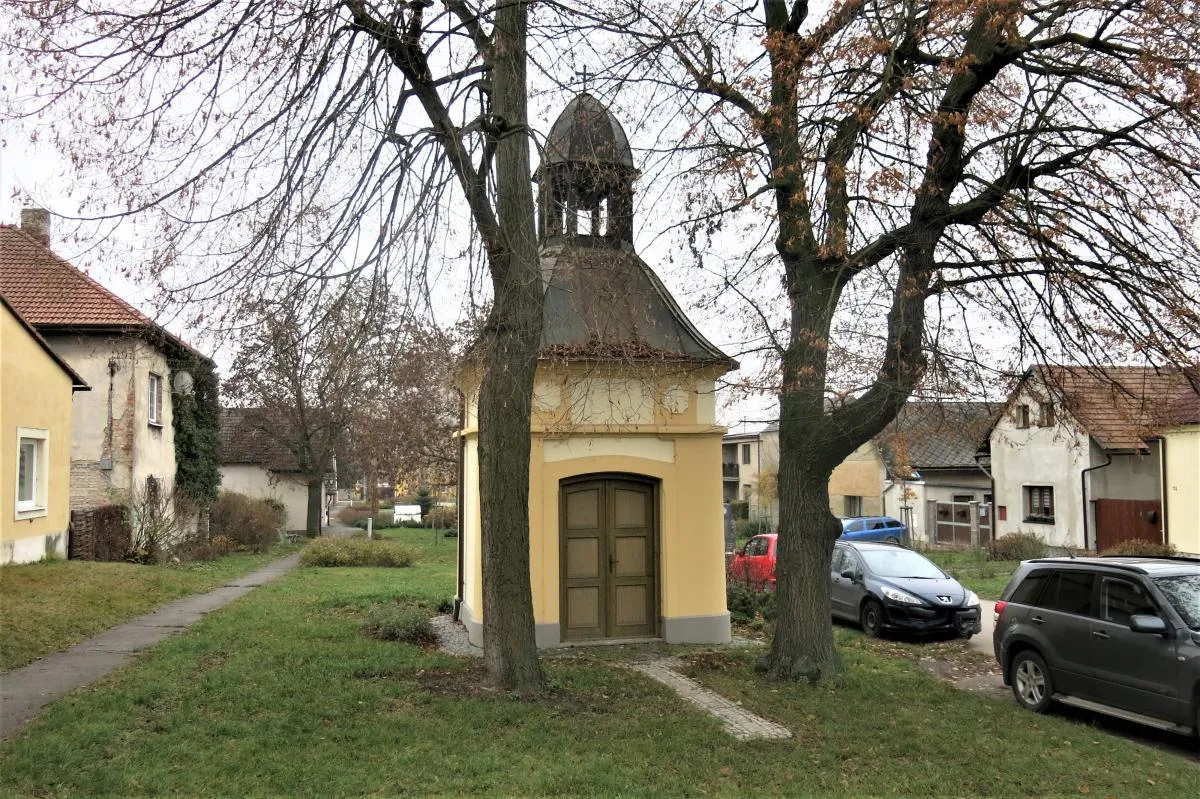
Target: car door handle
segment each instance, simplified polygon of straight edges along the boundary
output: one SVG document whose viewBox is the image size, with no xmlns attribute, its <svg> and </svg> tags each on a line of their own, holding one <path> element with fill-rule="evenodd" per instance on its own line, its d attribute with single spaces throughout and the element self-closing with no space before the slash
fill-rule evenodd
<svg viewBox="0 0 1200 799">
<path fill-rule="evenodd" d="M 1044 619 L 1039 616 L 1034 616 L 1029 620 L 1035 624 L 1039 624 L 1039 625 L 1044 623 Z"/>
<path fill-rule="evenodd" d="M 1092 630 L 1092 636 L 1101 639 L 1109 639 L 1110 637 L 1108 633 L 1101 630 Z"/>
</svg>

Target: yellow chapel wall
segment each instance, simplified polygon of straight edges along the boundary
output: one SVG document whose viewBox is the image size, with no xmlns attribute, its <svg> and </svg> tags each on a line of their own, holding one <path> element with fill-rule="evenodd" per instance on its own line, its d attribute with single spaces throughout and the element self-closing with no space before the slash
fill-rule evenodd
<svg viewBox="0 0 1200 799">
<path fill-rule="evenodd" d="M 721 438 L 725 430 L 715 423 L 715 370 L 704 372 L 676 370 L 654 377 L 630 376 L 628 367 L 605 369 L 567 364 L 540 367 L 535 389 L 532 429 L 530 479 L 530 562 L 532 597 L 540 645 L 557 643 L 560 606 L 559 487 L 562 479 L 582 474 L 623 473 L 647 476 L 659 480 L 659 610 L 667 640 L 728 640 L 721 480 Z M 461 530 L 464 537 L 464 619 L 474 642 L 481 643 L 482 601 L 481 534 L 478 494 L 478 463 L 475 386 L 465 385 L 467 400 L 463 480 L 467 491 Z M 618 423 L 588 423 L 606 401 L 603 395 L 616 396 Z M 586 381 L 590 392 L 602 395 L 589 409 L 577 386 Z M 634 407 L 637 397 L 650 400 L 652 409 Z"/>
</svg>

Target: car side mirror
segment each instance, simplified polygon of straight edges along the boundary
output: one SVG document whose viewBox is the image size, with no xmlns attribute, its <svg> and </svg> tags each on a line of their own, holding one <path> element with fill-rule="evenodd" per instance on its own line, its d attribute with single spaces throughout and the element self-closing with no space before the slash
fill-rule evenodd
<svg viewBox="0 0 1200 799">
<path fill-rule="evenodd" d="M 857 575 L 853 569 L 846 569 L 841 572 L 840 576 L 844 578 L 849 579 L 852 581 L 857 582 Z"/>
<path fill-rule="evenodd" d="M 734 550 L 734 554 L 738 556 L 744 556 L 745 554 L 745 549 L 743 548 L 739 548 Z"/>
<path fill-rule="evenodd" d="M 1155 634 L 1164 635 L 1169 631 L 1166 622 L 1160 617 L 1156 615 L 1144 614 L 1135 614 L 1130 617 L 1129 626 L 1130 630 L 1137 633 Z"/>
</svg>

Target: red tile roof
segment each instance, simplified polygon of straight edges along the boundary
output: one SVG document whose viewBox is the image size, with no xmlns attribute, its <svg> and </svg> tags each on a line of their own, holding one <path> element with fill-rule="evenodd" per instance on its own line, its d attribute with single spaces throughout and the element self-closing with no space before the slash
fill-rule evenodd
<svg viewBox="0 0 1200 799">
<path fill-rule="evenodd" d="M 204 357 L 128 303 L 55 253 L 51 249 L 16 226 L 0 224 L 0 292 L 14 309 L 31 325 L 41 328 L 148 328 L 198 357 Z"/>
<path fill-rule="evenodd" d="M 1099 368 L 1043 366 L 1041 372 L 1044 379 L 1060 394 L 1067 409 L 1085 428 L 1101 447 L 1107 450 L 1133 450 L 1146 448 L 1146 439 L 1154 438 L 1162 429 L 1176 425 L 1200 423 L 1200 373 L 1176 368 L 1162 368 L 1108 366 Z"/>
<path fill-rule="evenodd" d="M 99 325 L 108 326 L 142 326 L 154 323 L 150 319 L 19 228 L 11 225 L 0 225 L 0 291 L 30 324 L 52 326 Z"/>
</svg>

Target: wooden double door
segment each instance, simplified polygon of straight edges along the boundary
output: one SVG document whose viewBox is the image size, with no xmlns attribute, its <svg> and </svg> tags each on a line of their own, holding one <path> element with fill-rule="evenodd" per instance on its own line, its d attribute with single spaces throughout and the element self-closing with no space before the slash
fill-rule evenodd
<svg viewBox="0 0 1200 799">
<path fill-rule="evenodd" d="M 560 493 L 561 630 L 563 641 L 656 636 L 658 614 L 656 484 L 625 477 L 588 477 L 562 482 Z"/>
</svg>

